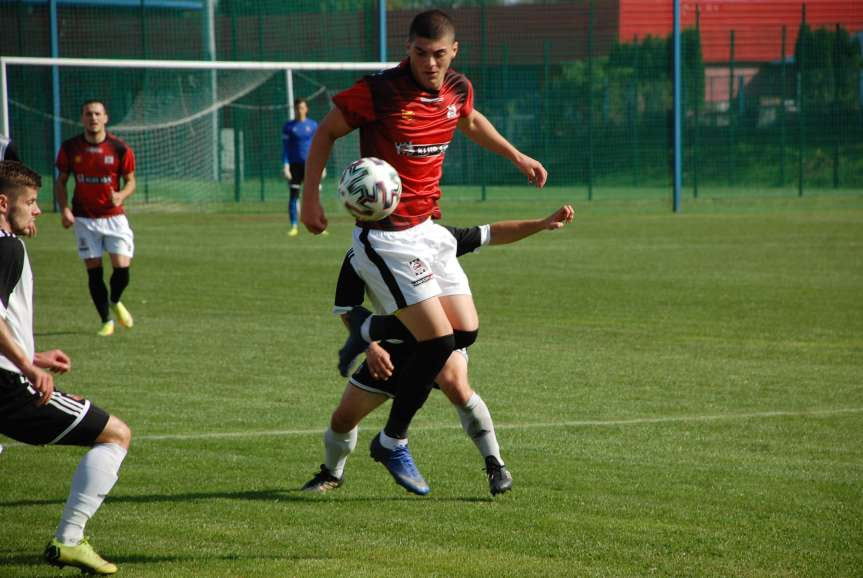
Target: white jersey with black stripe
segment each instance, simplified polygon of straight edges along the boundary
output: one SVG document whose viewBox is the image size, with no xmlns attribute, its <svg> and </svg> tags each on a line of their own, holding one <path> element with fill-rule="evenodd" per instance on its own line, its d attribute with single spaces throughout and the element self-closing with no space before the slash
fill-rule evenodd
<svg viewBox="0 0 863 578">
<path fill-rule="evenodd" d="M 33 330 L 33 278 L 29 260 L 23 241 L 11 233 L 0 230 L 0 316 L 8 328 L 14 341 L 23 349 L 31 360 L 35 357 L 35 349 Z M 20 369 L 9 359 L 0 353 L 0 367 L 20 374 Z"/>
</svg>

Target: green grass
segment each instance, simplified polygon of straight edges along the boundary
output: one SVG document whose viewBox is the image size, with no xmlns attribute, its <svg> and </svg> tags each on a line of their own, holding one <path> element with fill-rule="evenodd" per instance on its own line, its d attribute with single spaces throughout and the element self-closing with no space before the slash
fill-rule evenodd
<svg viewBox="0 0 863 578">
<path fill-rule="evenodd" d="M 514 492 L 491 499 L 478 456 L 442 395 L 434 393 L 412 427 L 412 450 L 433 491 L 426 499 L 405 494 L 367 454 L 368 443 L 387 413 L 379 410 L 364 423 L 342 490 L 312 498 L 297 491 L 322 461 L 321 434 L 344 386 L 334 367 L 343 329 L 330 312 L 336 273 L 350 237 L 350 222 L 331 210 L 331 236 L 287 238 L 287 218 L 275 204 L 242 205 L 237 212 L 132 212 L 138 249 L 126 303 L 136 318 L 136 328 L 102 340 L 70 232 L 60 229 L 55 214 L 43 217 L 39 236 L 28 243 L 36 278 L 37 346 L 62 348 L 73 357 L 74 372 L 57 379 L 64 390 L 81 393 L 128 421 L 136 435 L 116 488 L 87 528 L 98 550 L 121 566 L 122 576 L 718 576 L 854 576 L 863 565 L 863 199 L 852 197 L 687 202 L 683 214 L 671 215 L 666 202 L 576 203 L 577 218 L 569 228 L 463 258 L 483 322 L 478 343 L 471 350 L 471 380 L 492 410 L 505 459 L 514 475 Z M 28 447 L 8 445 L 0 460 L 0 577 L 75 575 L 43 566 L 38 556 L 57 523 L 81 449 Z M 558 200 L 449 202 L 444 207 L 448 222 L 461 225 L 545 215 Z"/>
</svg>

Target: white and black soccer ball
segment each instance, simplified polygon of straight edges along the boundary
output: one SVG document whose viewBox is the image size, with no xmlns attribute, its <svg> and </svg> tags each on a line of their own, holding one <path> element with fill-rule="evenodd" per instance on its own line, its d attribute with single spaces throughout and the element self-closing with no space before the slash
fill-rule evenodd
<svg viewBox="0 0 863 578">
<path fill-rule="evenodd" d="M 345 168 L 340 177 L 338 189 L 340 200 L 350 214 L 360 221 L 378 221 L 384 219 L 392 213 L 398 204 L 401 196 L 402 188 L 401 180 L 397 172 L 389 163 L 375 157 L 364 157 L 353 162 Z"/>
</svg>

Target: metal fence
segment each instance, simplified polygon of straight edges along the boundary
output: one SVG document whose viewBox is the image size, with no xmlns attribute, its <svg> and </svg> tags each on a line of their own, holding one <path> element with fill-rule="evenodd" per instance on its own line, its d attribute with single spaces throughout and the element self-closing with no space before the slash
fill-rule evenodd
<svg viewBox="0 0 863 578">
<path fill-rule="evenodd" d="M 671 39 L 672 2 L 655 0 L 412 2 L 225 0 L 213 4 L 192 0 L 108 0 L 83 4 L 0 0 L 0 55 L 118 58 L 292 61 L 349 61 L 398 60 L 404 55 L 408 23 L 419 10 L 434 6 L 447 10 L 456 22 L 460 51 L 454 66 L 469 75 L 475 87 L 477 106 L 518 148 L 542 161 L 550 171 L 550 185 L 577 199 L 668 197 L 673 177 Z M 682 2 L 683 190 L 689 196 L 782 195 L 858 193 L 863 189 L 863 14 L 857 0 L 739 2 L 698 0 Z M 219 111 L 220 127 L 245 134 L 239 198 L 267 198 L 286 194 L 280 180 L 280 128 L 289 113 L 284 79 L 274 76 Z M 51 72 L 10 71 L 11 132 L 27 160 L 47 174 L 53 158 Z M 447 153 L 444 185 L 466 187 L 469 195 L 505 196 L 524 179 L 507 163 L 458 137 Z M 110 101 L 113 119 L 122 119 L 143 82 L 131 72 L 88 78 L 84 87 L 71 73 L 64 78 L 59 116 L 74 122 L 83 97 L 99 96 Z M 350 84 L 357 74 L 322 76 L 308 75 L 298 93 L 311 96 L 311 116 L 321 118 L 330 107 L 329 96 Z M 71 121 L 62 123 L 63 139 L 78 130 Z"/>
</svg>

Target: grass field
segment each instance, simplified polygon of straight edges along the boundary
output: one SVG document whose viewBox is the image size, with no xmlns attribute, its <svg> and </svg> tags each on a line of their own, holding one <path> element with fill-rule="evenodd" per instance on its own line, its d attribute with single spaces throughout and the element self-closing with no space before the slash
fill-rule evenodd
<svg viewBox="0 0 863 578">
<path fill-rule="evenodd" d="M 504 456 L 515 480 L 513 493 L 490 497 L 479 457 L 441 394 L 434 393 L 412 427 L 412 451 L 433 490 L 425 499 L 404 493 L 367 454 L 368 442 L 386 418 L 381 410 L 365 422 L 342 489 L 325 496 L 307 496 L 297 491 L 323 460 L 321 434 L 344 386 L 334 367 L 343 329 L 329 312 L 336 273 L 349 240 L 351 224 L 332 212 L 331 236 L 287 238 L 287 216 L 266 204 L 234 213 L 133 212 L 138 248 L 127 302 L 137 325 L 106 340 L 94 336 L 98 325 L 70 232 L 59 229 L 56 214 L 44 216 L 39 236 L 28 243 L 36 278 L 37 347 L 61 347 L 73 357 L 74 371 L 58 379 L 62 389 L 84 395 L 128 421 L 136 436 L 116 487 L 88 528 L 94 545 L 127 576 L 862 576 L 863 566 L 863 197 L 850 196 L 729 204 L 691 201 L 682 215 L 671 215 L 666 206 L 576 202 L 576 220 L 569 228 L 463 258 L 483 324 L 471 358 L 472 382 L 492 410 Z M 74 575 L 43 565 L 40 552 L 55 528 L 81 449 L 25 447 L 7 440 L 0 462 L 0 575 L 16 577 Z M 546 215 L 558 200 L 523 202 L 452 202 L 444 206 L 448 222 L 461 225 Z"/>
</svg>

